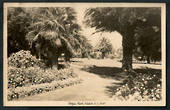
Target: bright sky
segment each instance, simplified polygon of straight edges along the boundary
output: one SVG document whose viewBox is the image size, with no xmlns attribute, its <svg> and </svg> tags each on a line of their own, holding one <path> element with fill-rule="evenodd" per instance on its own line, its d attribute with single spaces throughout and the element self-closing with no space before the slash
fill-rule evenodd
<svg viewBox="0 0 170 110">
<path fill-rule="evenodd" d="M 93 32 L 95 32 L 95 29 L 88 27 L 87 27 L 83 24 L 84 14 L 86 8 L 82 7 L 78 7 L 78 6 L 74 7 L 75 11 L 76 9 L 77 15 L 78 24 L 80 24 L 82 28 L 82 34 L 86 36 L 94 47 L 98 41 L 103 37 L 105 37 L 109 39 L 110 39 L 114 49 L 117 49 L 122 47 L 122 37 L 118 32 L 114 32 L 110 33 L 109 32 L 97 33 L 92 35 Z"/>
</svg>

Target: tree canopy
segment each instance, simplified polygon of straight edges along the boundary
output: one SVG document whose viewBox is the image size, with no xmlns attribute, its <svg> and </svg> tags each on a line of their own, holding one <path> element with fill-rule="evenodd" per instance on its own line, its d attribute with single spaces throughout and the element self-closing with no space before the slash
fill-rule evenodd
<svg viewBox="0 0 170 110">
<path fill-rule="evenodd" d="M 147 61 L 149 64 L 151 60 L 154 61 L 160 61 L 161 59 L 161 32 L 160 28 L 156 27 L 158 26 L 153 26 L 151 27 L 144 28 L 142 29 L 138 29 L 137 34 L 136 32 L 135 42 L 135 46 L 134 53 L 136 57 L 141 57 L 141 60 L 147 60 Z M 146 58 L 146 59 L 143 58 L 147 57 Z"/>
<path fill-rule="evenodd" d="M 135 32 L 138 28 L 150 26 L 155 26 L 160 27 L 161 25 L 161 19 L 160 14 L 161 16 L 161 12 L 160 8 L 131 8 L 127 7 L 123 8 L 111 7 L 99 7 L 97 8 L 91 8 L 87 9 L 85 13 L 86 13 L 84 19 L 85 17 L 85 24 L 96 29 L 96 32 L 101 32 L 105 31 L 110 32 L 116 31 L 120 33 L 123 37 L 122 41 L 123 51 L 123 56 L 122 69 L 125 70 L 131 70 L 132 68 L 132 57 L 134 46 L 134 38 Z"/>
<path fill-rule="evenodd" d="M 96 46 L 96 48 L 95 49 L 102 53 L 102 57 L 103 59 L 106 55 L 107 54 L 112 53 L 113 47 L 110 41 L 111 40 L 109 40 L 104 37 L 101 39 L 100 40 Z"/>
<path fill-rule="evenodd" d="M 17 37 L 15 35 L 14 42 L 16 37 L 17 39 L 16 43 L 12 43 L 14 44 L 13 46 L 9 45 L 9 46 L 12 51 L 15 46 L 15 44 L 19 43 L 23 43 L 23 45 L 18 44 L 20 45 L 18 46 L 23 47 L 18 49 L 19 50 L 23 49 L 27 44 L 26 49 L 30 49 L 34 55 L 35 54 L 40 58 L 49 61 L 51 61 L 47 63 L 52 63 L 52 65 L 56 62 L 55 55 L 57 58 L 62 54 L 60 53 L 65 53 L 66 58 L 68 61 L 71 56 L 76 54 L 76 53 L 79 49 L 83 50 L 85 41 L 88 42 L 85 38 L 80 32 L 81 28 L 77 23 L 76 13 L 74 9 L 69 7 L 43 7 L 35 8 L 29 7 L 31 8 L 12 8 L 7 12 L 9 13 L 8 17 L 9 21 L 8 26 L 12 28 L 8 29 L 8 38 L 11 38 L 12 33 L 16 33 Z M 19 28 L 14 28 L 14 26 L 17 26 L 16 23 L 19 24 L 20 28 L 24 33 L 25 34 L 21 34 L 19 30 L 16 30 Z M 22 14 L 21 19 L 19 17 L 21 16 L 14 16 L 18 14 L 18 15 Z M 13 17 L 18 20 L 13 20 L 13 18 L 11 17 Z M 22 35 L 23 40 L 20 40 L 20 39 Z M 13 40 L 9 40 L 10 43 Z M 19 20 L 23 22 L 18 22 Z M 13 27 L 9 26 L 12 25 Z M 25 41 L 26 43 L 22 42 Z"/>
<path fill-rule="evenodd" d="M 28 41 L 25 39 L 25 35 L 29 32 L 29 28 L 28 28 L 30 25 L 31 21 L 31 17 L 29 13 L 27 13 L 25 8 L 8 8 L 7 22 L 8 36 L 8 57 L 11 53 L 16 52 L 17 52 L 22 49 L 22 50 L 26 50 L 29 49 Z"/>
</svg>

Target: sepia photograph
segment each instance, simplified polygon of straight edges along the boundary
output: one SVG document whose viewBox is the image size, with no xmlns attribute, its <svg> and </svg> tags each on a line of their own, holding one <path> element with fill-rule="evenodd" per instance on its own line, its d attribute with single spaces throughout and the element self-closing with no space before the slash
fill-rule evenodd
<svg viewBox="0 0 170 110">
<path fill-rule="evenodd" d="M 166 106 L 166 7 L 165 3 L 80 3 L 46 3 L 4 3 L 4 34 L 3 55 L 4 59 L 3 64 L 3 105 L 6 106 L 67 106 Z"/>
</svg>

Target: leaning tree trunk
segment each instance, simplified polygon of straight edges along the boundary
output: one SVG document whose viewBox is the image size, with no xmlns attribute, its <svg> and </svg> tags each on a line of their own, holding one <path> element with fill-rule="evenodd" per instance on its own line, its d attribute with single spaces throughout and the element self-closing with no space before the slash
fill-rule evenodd
<svg viewBox="0 0 170 110">
<path fill-rule="evenodd" d="M 124 70 L 131 71 L 132 69 L 132 62 L 133 48 L 134 45 L 132 44 L 134 43 L 133 38 L 133 28 L 129 28 L 127 32 L 126 30 L 126 33 L 122 34 L 123 36 L 122 43 L 123 49 L 123 53 L 122 66 L 122 70 L 123 70 L 126 71 Z"/>
</svg>

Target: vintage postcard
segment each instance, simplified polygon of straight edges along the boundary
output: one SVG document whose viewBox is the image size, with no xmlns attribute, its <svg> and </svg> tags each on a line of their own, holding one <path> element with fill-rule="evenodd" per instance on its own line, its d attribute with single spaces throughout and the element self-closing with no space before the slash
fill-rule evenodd
<svg viewBox="0 0 170 110">
<path fill-rule="evenodd" d="M 56 3 L 50 3 L 4 3 L 4 38 L 3 55 L 4 60 L 3 85 L 3 106 L 15 106 L 19 107 L 24 106 L 157 106 L 166 106 L 166 7 L 165 3 Z"/>
</svg>

